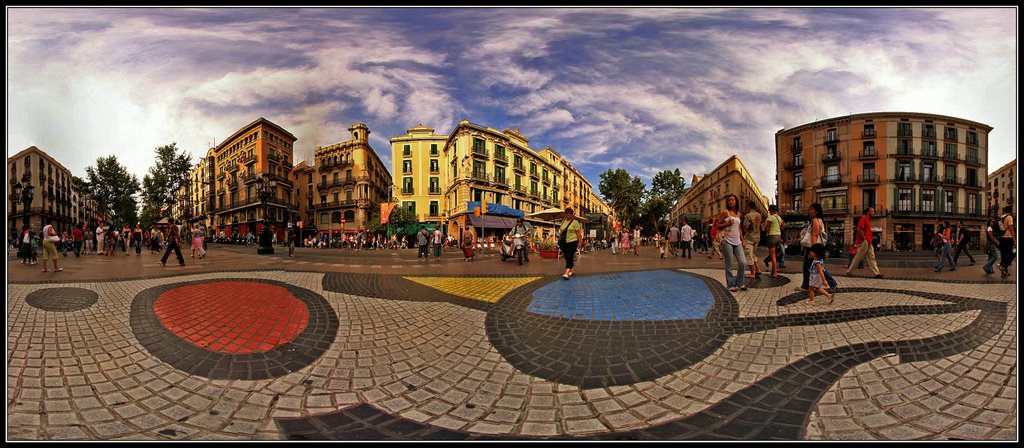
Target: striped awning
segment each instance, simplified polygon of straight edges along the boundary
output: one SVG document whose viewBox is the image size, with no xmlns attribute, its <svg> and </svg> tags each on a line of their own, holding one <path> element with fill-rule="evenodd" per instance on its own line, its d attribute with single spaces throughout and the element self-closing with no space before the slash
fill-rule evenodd
<svg viewBox="0 0 1024 448">
<path fill-rule="evenodd" d="M 489 228 L 510 229 L 514 227 L 516 223 L 515 219 L 496 216 L 481 216 L 469 215 L 470 222 L 472 226 L 477 227 Z"/>
</svg>

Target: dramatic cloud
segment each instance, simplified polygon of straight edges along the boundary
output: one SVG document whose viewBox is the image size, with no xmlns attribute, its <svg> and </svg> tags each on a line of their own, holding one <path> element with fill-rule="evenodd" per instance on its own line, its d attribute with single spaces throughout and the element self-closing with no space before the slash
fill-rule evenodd
<svg viewBox="0 0 1024 448">
<path fill-rule="evenodd" d="M 905 111 L 944 114 L 992 125 L 989 165 L 992 170 L 1017 157 L 1017 12 L 1015 8 L 201 8 L 17 8 L 8 8 L 8 155 L 35 144 L 80 176 L 98 157 L 114 154 L 140 177 L 152 163 L 152 149 L 174 141 L 197 157 L 257 117 L 265 117 L 297 135 L 296 161 L 311 160 L 313 148 L 347 139 L 347 127 L 357 122 L 369 125 L 372 145 L 390 168 L 390 139 L 421 123 L 447 134 L 461 118 L 499 129 L 519 128 L 537 150 L 549 145 L 577 166 L 595 187 L 607 167 L 622 167 L 646 181 L 662 170 L 679 168 L 686 178 L 712 170 L 733 153 L 740 156 L 764 194 L 775 196 L 774 134 L 779 130 L 834 116 L 877 111 Z"/>
</svg>

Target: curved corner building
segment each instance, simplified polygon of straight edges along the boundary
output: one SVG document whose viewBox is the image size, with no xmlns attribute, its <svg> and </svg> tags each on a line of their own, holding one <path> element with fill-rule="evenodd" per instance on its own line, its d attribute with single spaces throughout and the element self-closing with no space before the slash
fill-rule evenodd
<svg viewBox="0 0 1024 448">
<path fill-rule="evenodd" d="M 941 115 L 906 112 L 873 112 L 830 118 L 778 131 L 775 136 L 777 168 L 777 199 L 783 219 L 795 223 L 806 219 L 807 206 L 816 201 L 823 206 L 827 231 L 848 246 L 853 242 L 855 221 L 869 205 L 877 210 L 871 225 L 882 250 L 919 250 L 932 248 L 930 243 L 937 221 L 963 222 L 970 230 L 972 247 L 977 247 L 980 235 L 978 228 L 985 223 L 987 209 L 985 192 L 990 126 L 965 119 Z M 787 228 L 787 239 L 796 230 Z"/>
</svg>

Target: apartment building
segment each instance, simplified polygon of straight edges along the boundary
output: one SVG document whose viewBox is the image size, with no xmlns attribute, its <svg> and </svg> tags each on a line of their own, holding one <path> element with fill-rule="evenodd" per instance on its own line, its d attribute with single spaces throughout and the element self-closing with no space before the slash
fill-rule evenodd
<svg viewBox="0 0 1024 448">
<path fill-rule="evenodd" d="M 93 228 L 98 224 L 95 205 L 91 195 L 74 186 L 72 173 L 58 161 L 45 152 L 33 145 L 7 158 L 8 185 L 7 220 L 8 229 L 15 233 L 20 232 L 27 216 L 29 227 L 38 233 L 46 223 L 47 219 L 52 218 L 57 229 L 61 231 L 84 223 Z M 22 202 L 32 196 L 28 203 Z M 25 194 L 27 188 L 31 195 Z"/>
<path fill-rule="evenodd" d="M 711 171 L 702 175 L 695 175 L 691 178 L 690 185 L 672 207 L 669 215 L 671 222 L 681 227 L 684 220 L 694 229 L 701 232 L 706 229 L 709 221 L 725 210 L 725 199 L 730 193 L 738 196 L 741 213 L 745 213 L 747 200 L 754 201 L 756 210 L 764 216 L 768 215 L 768 199 L 761 191 L 737 155 L 732 155 Z"/>
<path fill-rule="evenodd" d="M 379 210 L 381 202 L 389 201 L 392 189 L 391 174 L 369 143 L 370 131 L 364 123 L 358 123 L 347 127 L 349 139 L 329 146 L 315 148 L 313 155 L 316 169 L 312 177 L 315 182 L 314 196 L 306 199 L 306 207 L 311 206 L 316 228 L 322 233 L 326 233 L 333 237 L 340 237 L 345 234 L 353 234 L 366 229 L 374 210 Z"/>
<path fill-rule="evenodd" d="M 992 217 L 998 217 L 1002 212 L 1003 207 L 1008 205 L 1012 207 L 1013 213 L 1017 217 L 1017 194 L 1015 189 L 1017 180 L 1016 159 L 1002 166 L 987 176 L 987 188 L 986 197 L 988 201 L 988 211 L 987 216 Z"/>
<path fill-rule="evenodd" d="M 962 221 L 973 228 L 975 242 L 986 212 L 983 177 L 986 172 L 990 126 L 965 119 L 934 114 L 903 112 L 876 112 L 829 118 L 778 131 L 775 136 L 778 186 L 777 198 L 784 220 L 794 223 L 806 218 L 806 209 L 813 201 L 822 205 L 827 232 L 848 246 L 852 241 L 854 222 L 868 206 L 877 210 L 872 224 L 883 249 L 908 250 L 929 249 L 937 220 Z"/>
</svg>

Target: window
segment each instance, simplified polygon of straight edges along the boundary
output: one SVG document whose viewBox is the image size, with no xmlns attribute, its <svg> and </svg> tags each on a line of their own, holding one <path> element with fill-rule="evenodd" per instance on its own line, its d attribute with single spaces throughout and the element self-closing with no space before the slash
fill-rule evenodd
<svg viewBox="0 0 1024 448">
<path fill-rule="evenodd" d="M 403 163 L 403 173 L 406 174 L 411 174 L 412 172 L 412 161 L 410 160 L 404 160 Z"/>
<path fill-rule="evenodd" d="M 802 204 L 802 194 L 800 194 L 793 197 L 793 207 L 794 211 L 795 211 L 803 213 L 806 211 L 802 209 L 804 208 Z"/>
<path fill-rule="evenodd" d="M 832 141 L 837 141 L 838 139 L 838 134 L 837 130 L 835 128 L 831 129 L 827 129 L 826 134 L 825 141 L 831 142 Z"/>
<path fill-rule="evenodd" d="M 973 214 L 979 214 L 978 201 L 978 195 L 974 194 L 970 194 L 967 196 L 968 202 L 968 213 Z"/>
<path fill-rule="evenodd" d="M 505 182 L 505 176 L 504 167 L 500 166 L 495 166 L 494 169 L 495 176 L 495 180 L 499 182 Z"/>
<path fill-rule="evenodd" d="M 897 191 L 898 210 L 903 211 L 912 211 L 912 189 L 906 188 L 902 188 Z"/>
<path fill-rule="evenodd" d="M 968 131 L 967 134 L 967 143 L 973 145 L 977 145 L 978 143 L 978 136 L 977 132 L 973 131 Z"/>
<path fill-rule="evenodd" d="M 946 143 L 944 146 L 945 150 L 944 151 L 944 157 L 955 159 L 957 154 L 956 148 L 956 144 Z"/>
<path fill-rule="evenodd" d="M 946 181 L 952 183 L 956 178 L 956 165 L 950 164 L 945 164 L 945 175 L 944 177 Z"/>
<path fill-rule="evenodd" d="M 429 206 L 429 215 L 432 216 L 439 216 L 439 205 L 438 201 L 430 201 Z"/>
<path fill-rule="evenodd" d="M 347 169 L 349 170 L 346 170 L 346 181 L 351 181 L 353 178 L 351 169 Z"/>
<path fill-rule="evenodd" d="M 872 156 L 876 155 L 876 149 L 874 141 L 864 141 L 863 144 L 863 148 L 862 155 L 867 156 Z"/>
<path fill-rule="evenodd" d="M 863 136 L 868 137 L 873 137 L 877 134 L 875 134 L 875 129 L 873 124 L 865 124 L 864 127 Z"/>
<path fill-rule="evenodd" d="M 355 218 L 355 212 L 351 210 L 344 211 L 344 215 L 346 222 L 354 222 Z"/>
<path fill-rule="evenodd" d="M 403 201 L 402 206 L 404 209 L 410 212 L 415 213 L 415 201 Z"/>
<path fill-rule="evenodd" d="M 935 212 L 935 190 L 931 189 L 926 189 L 921 191 L 921 207 L 922 211 L 929 212 Z"/>
<path fill-rule="evenodd" d="M 958 136 L 958 133 L 957 128 L 948 126 L 945 129 L 945 133 L 944 135 L 945 139 L 952 140 L 956 140 Z"/>
<path fill-rule="evenodd" d="M 530 193 L 535 196 L 538 194 L 538 185 L 536 181 L 531 181 L 531 186 Z"/>
<path fill-rule="evenodd" d="M 839 170 L 838 165 L 831 165 L 826 167 L 826 177 L 829 182 L 839 182 Z"/>
<path fill-rule="evenodd" d="M 430 172 L 433 173 L 438 173 L 439 171 L 439 163 L 438 159 L 430 159 L 429 165 L 430 167 Z"/>
<path fill-rule="evenodd" d="M 794 166 L 801 166 L 803 165 L 802 158 L 802 152 L 798 152 L 793 154 L 793 158 Z"/>
<path fill-rule="evenodd" d="M 413 177 L 403 177 L 402 188 L 402 192 L 405 194 L 411 194 L 414 192 L 413 187 Z"/>
<path fill-rule="evenodd" d="M 972 168 L 970 169 L 966 169 L 966 186 L 980 186 L 978 182 L 977 169 Z"/>
<path fill-rule="evenodd" d="M 436 144 L 431 144 L 430 147 L 430 155 L 433 156 L 437 156 L 438 154 L 438 145 Z"/>
<path fill-rule="evenodd" d="M 411 145 L 406 144 L 406 145 L 403 146 L 403 156 L 408 157 L 412 155 L 411 152 Z"/>
<path fill-rule="evenodd" d="M 875 171 L 875 163 L 866 163 L 862 165 L 863 178 L 866 180 L 874 180 L 876 172 Z"/>
<path fill-rule="evenodd" d="M 794 174 L 794 187 L 797 188 L 802 188 L 803 186 L 802 172 L 797 172 L 795 173 Z"/>
<path fill-rule="evenodd" d="M 472 147 L 473 152 L 480 153 L 485 152 L 485 140 L 478 138 L 473 138 Z"/>
<path fill-rule="evenodd" d="M 338 202 L 340 198 L 339 199 L 339 194 L 338 192 L 334 192 L 333 195 L 333 202 Z"/>
<path fill-rule="evenodd" d="M 945 191 L 945 212 L 956 212 L 955 203 L 955 192 L 951 191 Z"/>
<path fill-rule="evenodd" d="M 972 163 L 980 163 L 980 160 L 978 156 L 978 152 L 977 148 L 973 148 L 969 147 L 967 150 L 967 162 Z"/>
<path fill-rule="evenodd" d="M 486 163 L 482 161 L 478 161 L 474 160 L 473 163 L 473 177 L 480 179 L 486 179 Z"/>
<path fill-rule="evenodd" d="M 911 162 L 900 161 L 897 170 L 897 180 L 902 181 L 910 181 L 913 175 L 912 171 Z"/>
<path fill-rule="evenodd" d="M 802 149 L 801 137 L 795 137 L 792 143 L 792 145 L 791 149 L 795 151 L 798 151 Z"/>
<path fill-rule="evenodd" d="M 503 146 L 501 145 L 495 145 L 494 149 L 495 157 L 501 159 L 505 159 L 505 150 Z"/>
<path fill-rule="evenodd" d="M 516 190 L 521 190 L 521 176 L 519 175 L 515 175 L 514 178 L 514 185 Z"/>
<path fill-rule="evenodd" d="M 876 193 L 874 189 L 863 189 L 862 194 L 863 208 L 872 207 L 876 207 Z"/>
<path fill-rule="evenodd" d="M 932 137 L 932 138 L 936 137 L 935 127 L 934 124 L 925 124 L 924 127 L 922 135 L 924 137 Z"/>
<path fill-rule="evenodd" d="M 907 139 L 900 139 L 897 143 L 897 154 L 902 155 L 913 155 L 911 140 Z"/>
<path fill-rule="evenodd" d="M 351 201 L 352 199 L 352 190 L 346 190 L 345 195 L 346 202 L 347 201 Z"/>
<path fill-rule="evenodd" d="M 329 224 L 329 216 L 331 216 L 327 213 L 324 213 L 320 214 L 320 223 L 323 224 Z"/>
<path fill-rule="evenodd" d="M 908 122 L 898 122 L 897 136 L 912 136 L 912 124 Z"/>
<path fill-rule="evenodd" d="M 921 182 L 935 182 L 934 165 L 933 163 L 922 163 L 921 168 Z"/>
<path fill-rule="evenodd" d="M 430 177 L 429 180 L 429 192 L 432 193 L 440 193 L 439 178 L 437 177 Z"/>
<path fill-rule="evenodd" d="M 923 148 L 922 155 L 935 157 L 937 154 L 937 145 L 935 141 L 929 140 L 925 140 L 923 143 Z"/>
</svg>

